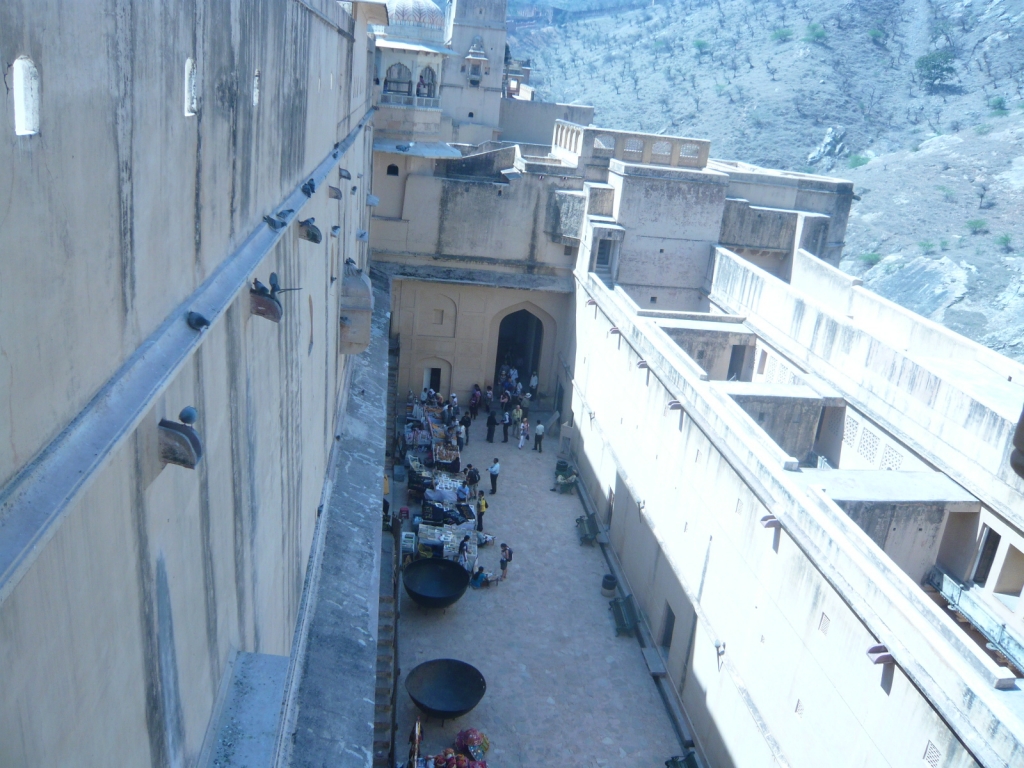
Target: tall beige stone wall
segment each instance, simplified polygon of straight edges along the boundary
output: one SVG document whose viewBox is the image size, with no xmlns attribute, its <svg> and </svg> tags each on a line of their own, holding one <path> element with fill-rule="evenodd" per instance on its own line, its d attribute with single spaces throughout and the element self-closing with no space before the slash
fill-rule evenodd
<svg viewBox="0 0 1024 768">
<path fill-rule="evenodd" d="M 360 132 L 339 163 L 350 170 L 358 192 L 332 200 L 323 185 L 301 209 L 324 233 L 320 245 L 300 239 L 293 225 L 255 271 L 264 284 L 276 270 L 283 286 L 302 289 L 284 295 L 281 325 L 250 315 L 248 290 L 243 289 L 202 335 L 200 345 L 148 404 L 140 422 L 106 451 L 99 467 L 83 461 L 84 485 L 22 559 L 18 577 L 0 572 L 0 765 L 192 765 L 199 753 L 227 663 L 236 650 L 288 654 L 338 406 L 344 392 L 345 362 L 337 353 L 341 266 L 348 257 L 365 267 L 366 247 L 355 234 L 369 225 L 365 198 L 372 160 L 372 132 Z M 298 3 L 196 3 L 193 7 L 77 3 L 56 8 L 17 2 L 0 30 L 4 56 L 31 55 L 41 76 L 41 121 L 38 136 L 16 136 L 8 119 L 0 125 L 0 164 L 9 174 L 0 241 L 5 277 L 0 289 L 0 409 L 0 483 L 14 479 L 82 412 L 101 388 L 165 320 L 189 308 L 182 305 L 319 164 L 368 112 L 366 23 L 327 3 L 314 3 L 330 23 Z M 205 455 L 195 470 L 160 462 L 157 423 L 195 405 Z M 7 485 L 0 492 L 0 551 L 9 530 Z M 186 71 L 195 70 L 194 114 L 187 114 Z M 11 115 L 11 93 L 3 92 L 5 115 Z"/>
</svg>

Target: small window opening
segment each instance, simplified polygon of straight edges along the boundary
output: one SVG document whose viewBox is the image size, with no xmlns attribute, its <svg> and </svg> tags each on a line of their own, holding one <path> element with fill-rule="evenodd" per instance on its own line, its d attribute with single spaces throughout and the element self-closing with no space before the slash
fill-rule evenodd
<svg viewBox="0 0 1024 768">
<path fill-rule="evenodd" d="M 599 267 L 609 267 L 611 262 L 612 240 L 603 239 L 598 242 L 598 252 L 596 260 L 596 265 Z"/>
<path fill-rule="evenodd" d="M 650 299 L 650 304 L 656 304 L 657 302 L 657 297 L 655 296 L 651 296 Z"/>
<path fill-rule="evenodd" d="M 256 69 L 253 77 L 252 94 L 252 107 L 258 107 L 260 96 L 260 84 L 261 74 L 259 69 Z"/>
<path fill-rule="evenodd" d="M 388 165 L 386 173 L 390 176 L 399 176 L 399 167 L 395 164 Z"/>
<path fill-rule="evenodd" d="M 37 68 L 29 57 L 21 56 L 13 62 L 13 78 L 15 126 L 15 135 L 35 135 L 39 133 L 40 121 L 40 80 Z"/>
<path fill-rule="evenodd" d="M 470 68 L 470 72 L 471 76 L 478 77 L 481 75 L 481 64 L 471 64 Z"/>
<path fill-rule="evenodd" d="M 564 256 L 574 256 L 577 252 L 575 247 L 571 245 L 564 245 Z"/>
<path fill-rule="evenodd" d="M 195 61 L 190 56 L 185 62 L 184 85 L 184 116 L 195 116 L 197 112 L 197 81 Z"/>
<path fill-rule="evenodd" d="M 468 115 L 469 118 L 474 118 L 474 112 L 469 112 Z"/>
<path fill-rule="evenodd" d="M 988 579 L 995 556 L 1002 537 L 986 525 L 984 533 L 984 538 L 978 560 L 973 577 L 973 581 L 979 586 L 984 587 Z"/>
</svg>

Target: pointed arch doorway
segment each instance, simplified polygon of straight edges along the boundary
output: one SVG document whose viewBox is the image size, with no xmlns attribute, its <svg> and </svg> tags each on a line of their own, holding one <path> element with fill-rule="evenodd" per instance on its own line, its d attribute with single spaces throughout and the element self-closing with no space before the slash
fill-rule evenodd
<svg viewBox="0 0 1024 768">
<path fill-rule="evenodd" d="M 498 383 L 500 369 L 503 364 L 517 367 L 525 386 L 528 382 L 532 371 L 540 371 L 544 336 L 544 324 L 542 320 L 527 309 L 521 309 L 507 315 L 501 320 L 498 331 L 497 346 L 493 374 L 493 381 Z"/>
</svg>

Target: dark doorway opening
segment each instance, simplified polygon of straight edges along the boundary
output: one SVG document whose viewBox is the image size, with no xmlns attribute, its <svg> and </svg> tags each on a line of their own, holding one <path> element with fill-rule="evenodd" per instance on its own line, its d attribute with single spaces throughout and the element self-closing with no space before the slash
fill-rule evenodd
<svg viewBox="0 0 1024 768">
<path fill-rule="evenodd" d="M 743 345 L 732 345 L 730 361 L 727 376 L 727 381 L 736 381 L 742 378 L 747 347 Z"/>
<path fill-rule="evenodd" d="M 661 641 L 661 647 L 667 652 L 671 647 L 674 631 L 675 619 L 675 615 L 671 607 L 666 604 L 665 618 Z"/>
<path fill-rule="evenodd" d="M 442 372 L 441 368 L 430 368 L 424 370 L 424 387 L 432 389 L 436 392 L 439 392 L 441 388 L 441 376 Z"/>
<path fill-rule="evenodd" d="M 516 367 L 519 372 L 519 377 L 526 389 L 533 371 L 539 371 L 543 338 L 543 322 L 527 310 L 520 310 L 504 317 L 500 323 L 494 372 L 494 380 L 496 384 L 500 379 L 499 372 L 503 364 Z"/>
<path fill-rule="evenodd" d="M 973 579 L 974 583 L 983 588 L 986 584 L 1001 540 L 1001 536 L 991 529 L 986 526 L 984 533 L 984 540 L 974 574 Z"/>
</svg>

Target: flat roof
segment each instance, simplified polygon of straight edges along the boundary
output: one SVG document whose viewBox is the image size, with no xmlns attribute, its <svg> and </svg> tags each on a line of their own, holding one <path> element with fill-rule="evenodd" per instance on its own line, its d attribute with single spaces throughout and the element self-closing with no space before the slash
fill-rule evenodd
<svg viewBox="0 0 1024 768">
<path fill-rule="evenodd" d="M 435 159 L 461 159 L 463 156 L 461 152 L 448 144 L 443 142 L 419 142 L 397 139 L 376 139 L 373 145 L 373 151 L 393 154 Z"/>
<path fill-rule="evenodd" d="M 439 45 L 431 45 L 427 43 L 417 42 L 412 42 L 383 38 L 378 38 L 376 42 L 376 47 L 388 49 L 409 51 L 442 55 L 452 55 L 454 51 Z"/>
<path fill-rule="evenodd" d="M 838 469 L 804 469 L 792 474 L 792 478 L 804 485 L 823 487 L 829 497 L 837 501 L 870 501 L 904 503 L 939 503 L 965 505 L 963 512 L 979 511 L 981 501 L 943 473 L 935 471 L 848 470 Z"/>
<path fill-rule="evenodd" d="M 646 315 L 651 322 L 667 331 L 679 330 L 686 331 L 717 332 L 738 335 L 747 335 L 751 336 L 756 335 L 741 322 L 732 321 L 704 320 L 697 320 L 661 317 L 653 317 Z"/>
<path fill-rule="evenodd" d="M 824 401 L 825 397 L 806 384 L 792 384 L 757 382 L 729 381 L 713 381 L 712 385 L 730 396 L 772 398 L 792 398 Z"/>
</svg>

